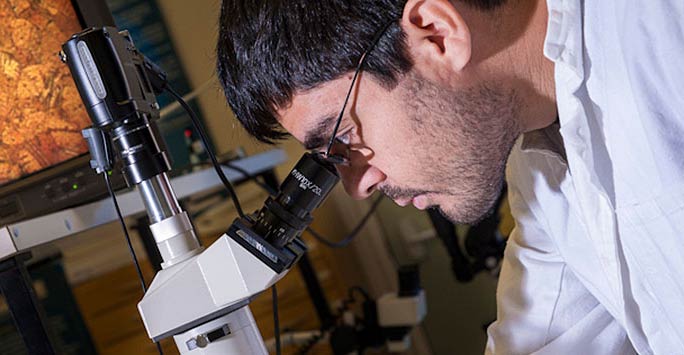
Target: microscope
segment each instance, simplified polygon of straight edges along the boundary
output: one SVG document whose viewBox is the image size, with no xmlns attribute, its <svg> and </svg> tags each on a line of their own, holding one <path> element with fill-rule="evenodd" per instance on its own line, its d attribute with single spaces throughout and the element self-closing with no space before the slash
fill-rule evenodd
<svg viewBox="0 0 684 355">
<path fill-rule="evenodd" d="M 283 182 L 277 195 L 269 198 L 258 212 L 235 219 L 227 232 L 208 248 L 201 247 L 187 213 L 181 209 L 167 177 L 171 164 L 156 124 L 159 117 L 159 107 L 155 97 L 164 87 L 164 75 L 136 49 L 128 33 L 111 27 L 89 29 L 72 36 L 62 47 L 61 57 L 68 65 L 93 124 L 91 128 L 82 131 L 91 151 L 91 165 L 98 173 L 107 174 L 113 169 L 120 169 L 130 187 L 136 186 L 144 203 L 151 222 L 150 228 L 163 259 L 162 269 L 156 276 L 139 304 L 138 309 L 150 338 L 155 342 L 172 336 L 181 354 L 268 354 L 248 305 L 251 298 L 273 285 L 285 275 L 307 249 L 299 236 L 312 221 L 312 211 L 319 206 L 340 179 L 329 157 L 314 153 L 306 153 Z"/>
<path fill-rule="evenodd" d="M 166 90 L 176 96 L 167 86 L 165 73 L 137 50 L 128 32 L 112 27 L 88 29 L 74 35 L 62 45 L 61 60 L 67 63 L 93 125 L 83 131 L 91 156 L 91 167 L 106 177 L 113 169 L 120 169 L 129 187 L 137 187 L 150 220 L 150 228 L 163 260 L 161 271 L 157 273 L 137 307 L 149 336 L 155 342 L 172 337 L 181 354 L 242 354 L 264 355 L 268 353 L 248 305 L 253 297 L 272 286 L 287 273 L 306 251 L 306 246 L 300 238 L 301 234 L 312 222 L 312 213 L 323 202 L 340 179 L 335 166 L 344 162 L 343 157 L 306 152 L 285 179 L 276 194 L 268 198 L 261 209 L 250 215 L 240 214 L 221 237 L 206 249 L 200 245 L 188 215 L 179 205 L 167 175 L 172 167 L 156 123 L 160 116 L 156 96 Z M 385 342 L 390 351 L 403 351 L 409 348 L 408 338 L 410 329 L 421 322 L 427 313 L 425 295 L 417 282 L 401 282 L 399 295 L 385 294 L 372 308 L 370 345 L 377 346 Z M 229 190 L 235 195 L 229 182 L 222 177 Z M 221 177 L 220 168 L 214 158 L 214 164 Z"/>
</svg>

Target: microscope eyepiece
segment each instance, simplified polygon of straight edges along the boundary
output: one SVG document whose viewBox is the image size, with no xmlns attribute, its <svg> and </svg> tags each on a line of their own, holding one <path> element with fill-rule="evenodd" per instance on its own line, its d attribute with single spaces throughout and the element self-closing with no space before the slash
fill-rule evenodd
<svg viewBox="0 0 684 355">
<path fill-rule="evenodd" d="M 273 245 L 280 248 L 287 244 L 301 233 L 312 221 L 311 213 L 322 203 L 339 180 L 339 176 L 333 164 L 327 161 L 321 154 L 313 153 L 306 153 L 300 160 L 281 185 L 279 194 L 274 198 L 269 198 L 262 209 L 258 212 L 254 230 L 265 239 Z"/>
<path fill-rule="evenodd" d="M 304 156 L 290 173 L 281 186 L 280 193 L 277 198 L 278 203 L 298 216 L 302 219 L 319 206 L 339 180 L 339 177 L 334 167 L 323 159 L 321 155 L 317 154 L 307 153 Z"/>
</svg>

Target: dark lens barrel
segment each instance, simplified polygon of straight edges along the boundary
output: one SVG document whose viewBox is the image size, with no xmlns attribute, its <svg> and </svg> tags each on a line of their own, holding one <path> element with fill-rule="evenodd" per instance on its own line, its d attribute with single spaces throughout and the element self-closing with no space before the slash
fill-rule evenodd
<svg viewBox="0 0 684 355">
<path fill-rule="evenodd" d="M 163 141 L 161 141 L 155 124 L 150 122 L 143 117 L 130 120 L 129 123 L 121 125 L 115 128 L 110 132 L 113 145 L 123 164 L 123 172 L 129 184 L 138 184 L 171 169 L 171 163 L 164 149 Z"/>
<path fill-rule="evenodd" d="M 340 179 L 334 166 L 326 161 L 318 154 L 306 153 L 295 166 L 283 183 L 279 194 L 277 200 L 284 208 L 301 218 L 304 218 L 320 205 Z"/>
<path fill-rule="evenodd" d="M 258 214 L 254 230 L 272 244 L 278 247 L 283 247 L 302 232 L 312 222 L 311 212 L 322 203 L 340 179 L 334 166 L 326 161 L 319 154 L 306 153 L 281 185 L 280 192 L 275 199 L 269 199 L 262 210 Z"/>
</svg>

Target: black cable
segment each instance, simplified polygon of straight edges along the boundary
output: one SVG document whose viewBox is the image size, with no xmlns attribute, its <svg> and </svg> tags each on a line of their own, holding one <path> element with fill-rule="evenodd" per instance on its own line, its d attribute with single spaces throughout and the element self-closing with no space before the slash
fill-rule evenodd
<svg viewBox="0 0 684 355">
<path fill-rule="evenodd" d="M 367 301 L 371 300 L 371 298 L 368 292 L 363 288 L 359 286 L 354 286 L 350 288 L 348 292 L 349 294 L 349 298 L 353 298 L 353 295 L 355 291 L 360 294 L 361 294 L 365 301 Z"/>
<path fill-rule="evenodd" d="M 330 324 L 321 326 L 319 329 L 319 333 L 310 337 L 309 339 L 305 341 L 303 345 L 299 347 L 295 354 L 300 355 L 308 355 L 314 347 L 329 334 L 335 330 L 338 325 L 338 321 L 344 316 L 346 312 L 350 310 L 352 305 L 357 302 L 356 298 L 354 296 L 355 291 L 363 296 L 364 301 L 369 301 L 371 300 L 370 296 L 366 290 L 359 286 L 355 286 L 350 288 L 349 289 L 347 298 L 342 300 L 341 305 L 337 308 L 337 312 L 334 316 L 334 320 Z"/>
<path fill-rule="evenodd" d="M 274 316 L 274 332 L 275 338 L 276 354 L 281 355 L 281 347 L 280 330 L 278 310 L 278 297 L 276 285 L 275 284 L 271 287 L 272 291 L 273 312 Z"/>
<path fill-rule="evenodd" d="M 321 328 L 318 334 L 314 335 L 306 341 L 303 345 L 299 347 L 295 354 L 298 355 L 307 355 L 320 341 L 324 339 L 327 334 L 329 333 L 329 329 L 325 329 Z"/>
<path fill-rule="evenodd" d="M 314 230 L 310 228 L 307 228 L 306 231 L 310 233 L 316 240 L 327 246 L 331 248 L 341 248 L 345 247 L 351 243 L 363 228 L 370 217 L 375 211 L 379 205 L 384 199 L 383 194 L 374 201 L 370 209 L 353 230 L 345 237 L 338 241 L 331 241 L 324 237 Z"/>
<path fill-rule="evenodd" d="M 251 180 L 263 189 L 268 193 L 273 196 L 277 195 L 278 191 L 264 183 L 258 180 L 257 181 L 257 176 L 252 175 L 245 170 L 229 162 L 226 162 L 221 164 L 230 169 L 234 170 L 243 175 L 243 178 L 247 180 Z"/>
<path fill-rule="evenodd" d="M 110 179 L 108 172 L 104 172 L 104 176 L 108 191 L 112 200 L 117 214 L 119 219 L 120 224 L 124 233 L 127 244 L 131 255 L 134 262 L 137 273 L 140 281 L 143 293 L 147 293 L 147 288 L 146 283 L 144 279 L 143 274 L 138 261 L 136 253 L 134 249 L 122 214 L 115 194 L 114 194 Z"/>
<path fill-rule="evenodd" d="M 132 244 L 131 239 L 129 234 L 121 211 L 115 194 L 112 187 L 111 181 L 109 176 L 109 172 L 105 172 L 103 173 L 107 188 L 107 189 L 112 200 L 121 226 L 132 258 L 137 272 L 143 293 L 144 295 L 147 291 L 147 287 L 139 262 L 135 251 Z M 158 351 L 160 355 L 163 355 L 163 351 L 159 342 L 155 342 Z"/>
<path fill-rule="evenodd" d="M 236 193 L 232 185 L 223 172 L 217 159 L 209 144 L 209 140 L 198 117 L 189 105 L 185 101 L 182 97 L 169 86 L 168 85 L 165 89 L 168 93 L 174 97 L 176 101 L 180 104 L 190 117 L 195 129 L 199 134 L 205 148 L 205 150 L 210 158 L 213 166 L 222 182 L 230 194 L 236 209 L 240 217 L 245 217 L 244 211 L 243 211 Z"/>
</svg>

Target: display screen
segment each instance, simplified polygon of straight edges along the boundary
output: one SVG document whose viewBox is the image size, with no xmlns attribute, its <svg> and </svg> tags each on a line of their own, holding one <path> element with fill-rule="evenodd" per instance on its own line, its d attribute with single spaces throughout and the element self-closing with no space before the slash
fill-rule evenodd
<svg viewBox="0 0 684 355">
<path fill-rule="evenodd" d="M 73 34 L 82 29 L 70 0 L 0 0 L 0 185 L 6 184 L 87 152 L 87 146 L 79 131 L 91 124 L 69 72 L 67 65 L 61 62 L 58 55 L 62 44 Z"/>
</svg>

